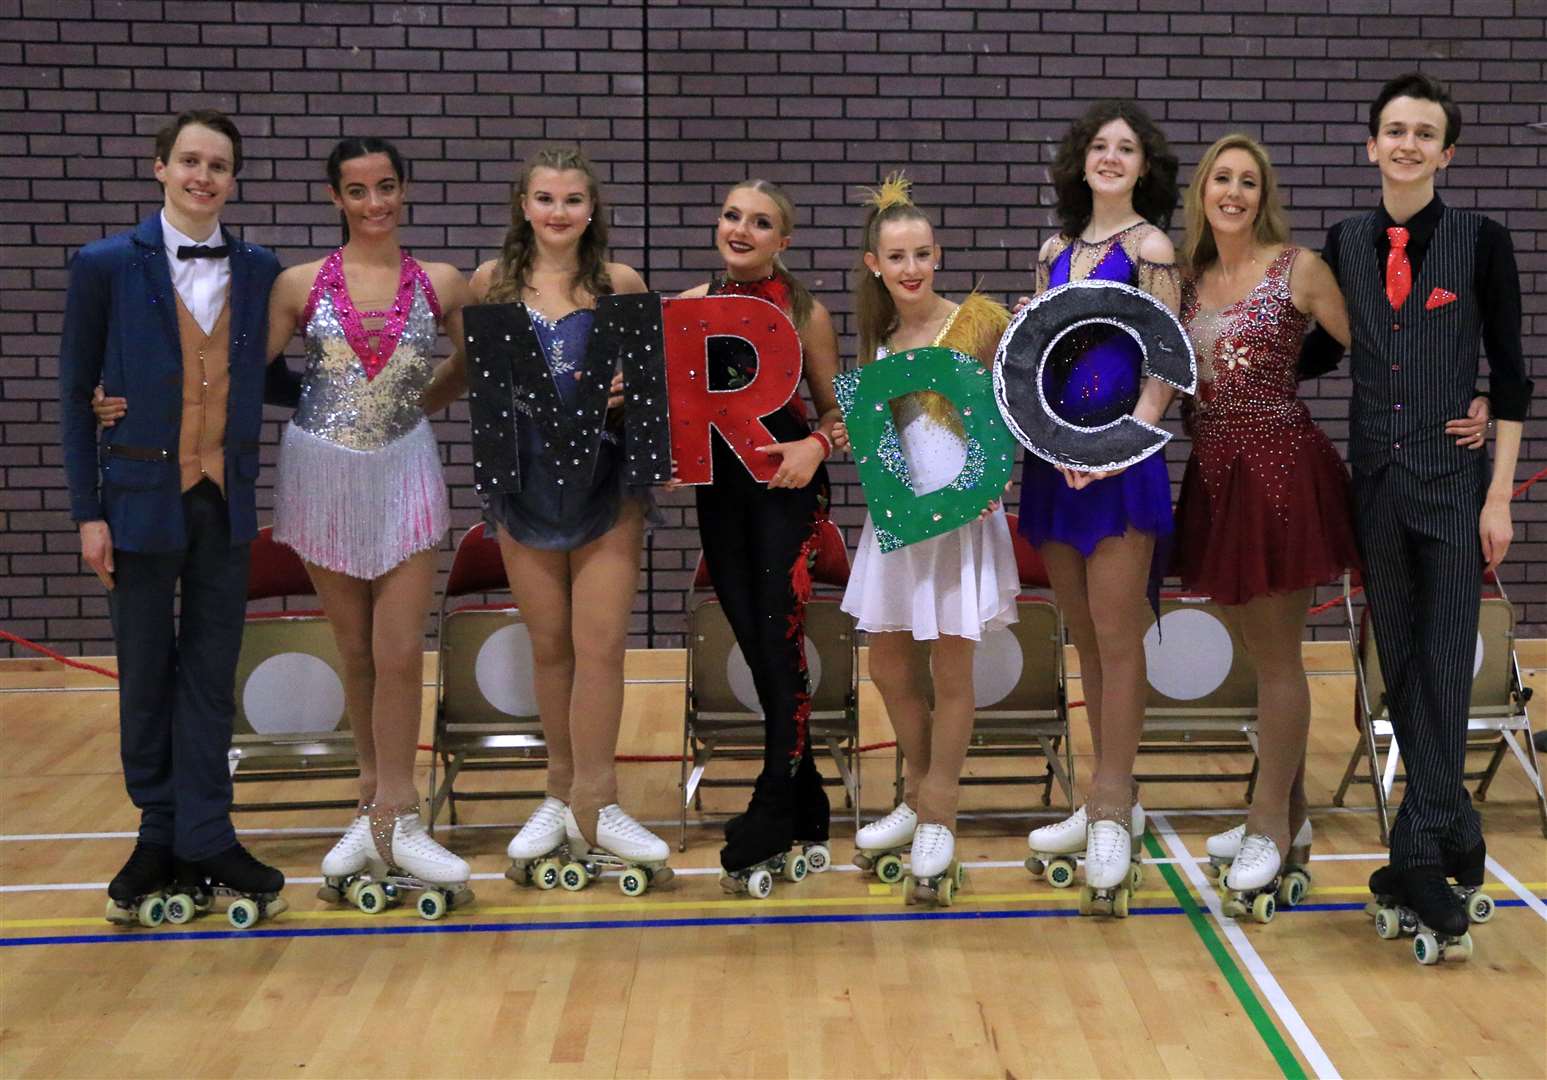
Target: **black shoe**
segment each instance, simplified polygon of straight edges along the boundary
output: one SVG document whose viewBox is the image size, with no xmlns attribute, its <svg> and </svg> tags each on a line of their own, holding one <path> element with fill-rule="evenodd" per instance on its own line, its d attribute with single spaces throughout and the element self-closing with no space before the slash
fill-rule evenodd
<svg viewBox="0 0 1547 1080">
<path fill-rule="evenodd" d="M 770 777 L 766 774 L 760 777 L 747 811 L 741 817 L 720 854 L 721 866 L 728 872 L 735 873 L 789 851 L 795 839 L 793 781 L 783 777 Z"/>
<path fill-rule="evenodd" d="M 238 842 L 215 856 L 191 863 L 193 870 L 213 886 L 222 886 L 244 894 L 268 895 L 279 894 L 286 881 L 282 872 L 261 862 L 253 856 Z"/>
<path fill-rule="evenodd" d="M 794 779 L 794 835 L 797 840 L 813 843 L 827 843 L 830 836 L 830 804 L 821 775 L 811 758 L 807 757 L 802 762 Z M 748 811 L 728 818 L 723 825 L 723 834 L 727 841 L 732 839 L 745 821 Z M 758 789 L 754 788 L 752 804 L 759 802 Z M 759 785 L 763 783 L 760 776 Z"/>
<path fill-rule="evenodd" d="M 1408 868 L 1401 872 L 1401 885 L 1404 902 L 1416 912 L 1420 921 L 1432 930 L 1451 937 L 1458 937 L 1467 931 L 1470 923 L 1465 907 L 1439 866 L 1427 865 Z"/>
<path fill-rule="evenodd" d="M 162 890 L 173 882 L 174 859 L 172 848 L 137 840 L 134 850 L 125 864 L 108 885 L 108 894 L 113 901 L 127 906 L 143 898 Z"/>
</svg>

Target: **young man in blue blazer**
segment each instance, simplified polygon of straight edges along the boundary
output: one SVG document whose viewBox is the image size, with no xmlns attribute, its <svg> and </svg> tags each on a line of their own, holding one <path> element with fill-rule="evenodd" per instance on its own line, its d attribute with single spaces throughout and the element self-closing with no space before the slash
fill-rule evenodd
<svg viewBox="0 0 1547 1080">
<path fill-rule="evenodd" d="M 234 712 L 234 678 L 244 619 L 250 543 L 256 534 L 255 485 L 264 394 L 294 404 L 296 383 L 281 359 L 271 369 L 267 348 L 267 298 L 281 266 L 272 251 L 239 240 L 218 223 L 242 165 L 241 136 L 228 116 L 213 110 L 193 110 L 177 116 L 157 134 L 154 171 L 164 193 L 163 207 L 134 229 L 85 246 L 72 260 L 60 353 L 61 427 L 72 517 L 79 525 L 82 556 L 108 591 L 119 666 L 121 755 L 127 792 L 142 814 L 135 851 L 109 886 L 109 920 L 159 922 L 155 900 L 173 883 L 224 887 L 267 903 L 284 885 L 283 874 L 252 857 L 238 842 L 230 818 L 232 787 L 228 762 Z M 131 405 L 120 422 L 100 433 L 90 403 L 96 386 Z M 181 593 L 181 618 L 174 618 L 174 597 Z"/>
</svg>

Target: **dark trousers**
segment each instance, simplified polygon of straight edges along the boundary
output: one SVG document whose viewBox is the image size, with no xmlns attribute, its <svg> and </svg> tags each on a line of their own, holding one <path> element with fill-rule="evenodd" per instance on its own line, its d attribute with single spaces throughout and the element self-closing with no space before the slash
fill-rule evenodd
<svg viewBox="0 0 1547 1080">
<path fill-rule="evenodd" d="M 250 544 L 231 544 L 227 505 L 216 485 L 205 480 L 182 495 L 188 547 L 178 552 L 142 553 L 114 550 L 116 587 L 108 594 L 119 663 L 121 756 L 127 793 L 141 812 L 140 840 L 172 847 L 180 858 L 195 860 L 217 854 L 236 842 L 230 818 L 232 791 L 228 759 L 235 708 L 234 681 L 244 622 Z M 180 585 L 181 616 L 173 612 Z"/>
<path fill-rule="evenodd" d="M 750 669 L 765 721 L 765 774 L 790 777 L 802 758 L 810 758 L 801 709 L 810 692 L 804 656 L 804 611 L 792 588 L 792 568 L 819 521 L 827 513 L 828 479 L 823 465 L 804 489 L 770 489 L 752 478 L 733 453 L 716 438 L 714 445 L 714 484 L 695 487 L 698 521 L 707 568 L 717 596 Z M 776 438 L 783 442 L 802 436 L 770 422 Z"/>
<path fill-rule="evenodd" d="M 1482 839 L 1481 823 L 1464 783 L 1466 732 L 1474 667 L 1483 561 L 1477 526 L 1486 484 L 1485 457 L 1479 457 L 1479 466 L 1436 479 L 1423 479 L 1394 464 L 1376 474 L 1353 477 L 1357 536 L 1391 721 L 1406 769 L 1407 784 L 1391 834 L 1391 864 L 1397 868 L 1445 864 L 1449 857 L 1468 851 Z"/>
</svg>

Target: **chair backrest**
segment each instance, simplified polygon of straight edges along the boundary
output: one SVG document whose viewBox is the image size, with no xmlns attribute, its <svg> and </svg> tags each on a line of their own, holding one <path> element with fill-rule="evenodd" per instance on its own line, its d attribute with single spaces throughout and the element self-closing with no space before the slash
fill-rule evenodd
<svg viewBox="0 0 1547 1080">
<path fill-rule="evenodd" d="M 1223 616 L 1220 607 L 1209 598 L 1170 593 L 1162 597 L 1160 623 L 1151 622 L 1145 637 L 1146 664 L 1149 684 L 1147 710 L 1161 715 L 1194 710 L 1226 710 L 1254 712 L 1257 705 L 1256 673 L 1241 639 Z"/>
<path fill-rule="evenodd" d="M 688 640 L 690 680 L 690 708 L 699 713 L 735 714 L 736 722 L 754 723 L 762 715 L 751 673 L 719 601 L 703 593 L 690 602 L 688 613 Z M 835 597 L 814 598 L 807 606 L 805 652 L 812 689 L 811 705 L 814 713 L 836 713 L 849 708 L 856 677 L 855 632 L 852 617 L 843 612 Z"/>
<path fill-rule="evenodd" d="M 237 743 L 347 733 L 349 728 L 344 698 L 343 665 L 330 624 L 321 616 L 284 613 L 246 620 L 235 673 L 236 705 L 233 727 Z"/>
<path fill-rule="evenodd" d="M 976 728 L 1004 727 L 1004 720 L 1023 731 L 1027 720 L 1050 722 L 1061 719 L 1064 685 L 1062 627 L 1057 605 L 1042 597 L 1024 597 L 1017 601 L 1017 622 L 1007 628 L 986 632 L 974 653 L 975 706 L 979 713 Z"/>
<path fill-rule="evenodd" d="M 484 522 L 480 521 L 471 527 L 458 542 L 445 587 L 445 596 L 452 597 L 474 593 L 501 592 L 509 588 L 498 542 L 488 531 Z"/>
<path fill-rule="evenodd" d="M 272 525 L 260 529 L 251 546 L 247 600 L 251 601 L 281 597 L 314 595 L 314 589 L 303 562 L 293 549 L 278 543 L 272 538 Z"/>
<path fill-rule="evenodd" d="M 527 725 L 538 723 L 531 638 L 519 613 L 506 605 L 462 608 L 447 615 L 441 626 L 439 661 L 441 665 L 437 725 L 478 724 Z"/>
<path fill-rule="evenodd" d="M 1018 514 L 1006 513 L 1006 518 L 1013 542 L 1020 583 L 1024 588 L 1050 588 L 1051 584 L 1045 565 L 1038 551 L 1020 531 L 1018 527 Z"/>
</svg>

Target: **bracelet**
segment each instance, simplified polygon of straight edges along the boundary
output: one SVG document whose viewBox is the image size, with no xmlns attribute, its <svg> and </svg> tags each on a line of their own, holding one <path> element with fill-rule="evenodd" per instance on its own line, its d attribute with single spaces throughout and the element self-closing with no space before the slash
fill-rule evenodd
<svg viewBox="0 0 1547 1080">
<path fill-rule="evenodd" d="M 831 440 L 824 434 L 820 430 L 811 432 L 811 437 L 819 441 L 823 449 L 824 459 L 830 458 L 833 448 Z"/>
</svg>

